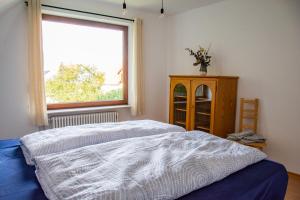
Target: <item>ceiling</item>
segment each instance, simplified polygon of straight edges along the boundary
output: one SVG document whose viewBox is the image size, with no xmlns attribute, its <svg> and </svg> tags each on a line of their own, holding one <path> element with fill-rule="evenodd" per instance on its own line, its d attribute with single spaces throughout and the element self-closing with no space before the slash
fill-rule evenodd
<svg viewBox="0 0 300 200">
<path fill-rule="evenodd" d="M 218 2 L 223 0 L 164 0 L 165 10 L 167 14 L 175 14 L 179 13 L 196 8 Z M 161 0 L 126 0 L 127 8 L 129 9 L 131 8 L 143 10 L 151 12 L 160 12 L 161 4 Z M 123 0 L 97 0 L 99 1 L 112 4 L 116 4 L 121 6 L 123 2 Z"/>
</svg>

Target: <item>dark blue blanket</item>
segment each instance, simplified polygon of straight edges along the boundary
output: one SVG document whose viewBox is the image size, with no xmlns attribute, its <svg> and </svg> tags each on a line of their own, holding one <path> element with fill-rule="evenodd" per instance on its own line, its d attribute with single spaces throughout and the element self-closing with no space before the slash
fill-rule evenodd
<svg viewBox="0 0 300 200">
<path fill-rule="evenodd" d="M 201 199 L 206 200 L 220 200 L 218 199 L 230 200 L 283 200 L 285 195 L 288 179 L 286 170 L 283 165 L 271 161 L 265 160 L 250 166 L 233 174 L 222 180 L 213 184 L 195 191 L 179 199 L 184 200 L 197 200 Z M 0 141 L 0 200 L 42 200 L 46 199 L 42 190 L 35 176 L 34 167 L 29 167 L 26 163 L 19 145 L 19 140 L 7 140 L 3 141 Z"/>
</svg>

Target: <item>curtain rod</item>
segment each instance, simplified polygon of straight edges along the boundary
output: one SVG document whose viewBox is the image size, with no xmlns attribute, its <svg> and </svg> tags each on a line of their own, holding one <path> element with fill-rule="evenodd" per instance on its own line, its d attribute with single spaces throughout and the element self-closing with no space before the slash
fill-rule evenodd
<svg viewBox="0 0 300 200">
<path fill-rule="evenodd" d="M 73 9 L 72 9 L 61 7 L 54 6 L 45 4 L 41 4 L 42 7 L 45 7 L 57 9 L 71 11 L 81 13 L 95 15 L 99 16 L 112 18 L 117 19 L 129 21 L 134 22 L 134 20 L 132 19 L 125 18 L 119 17 L 103 14 L 91 12 L 84 11 Z M 26 0 L 25 2 L 26 6 L 28 6 L 28 2 Z"/>
</svg>

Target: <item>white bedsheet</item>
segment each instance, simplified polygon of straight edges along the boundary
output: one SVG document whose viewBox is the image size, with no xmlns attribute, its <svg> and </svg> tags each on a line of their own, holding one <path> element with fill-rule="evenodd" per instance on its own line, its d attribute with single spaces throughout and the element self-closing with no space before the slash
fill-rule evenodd
<svg viewBox="0 0 300 200">
<path fill-rule="evenodd" d="M 170 132 L 182 132 L 186 130 L 181 127 L 151 120 L 138 120 L 136 121 L 129 121 L 114 123 L 90 124 L 89 125 L 73 126 L 36 132 L 25 136 L 21 138 L 21 147 L 27 164 L 34 165 L 34 158 L 37 156 L 60 152 L 89 145 L 97 144 L 125 138 L 138 137 L 159 134 Z"/>
<path fill-rule="evenodd" d="M 256 149 L 238 144 L 238 143 L 219 138 L 199 131 L 195 132 L 176 133 L 172 133 L 143 137 L 119 140 L 102 144 L 94 145 L 80 148 L 57 154 L 52 154 L 45 156 L 36 157 L 36 174 L 41 185 L 47 197 L 52 200 L 65 199 L 71 200 L 82 199 L 88 200 L 92 199 L 111 200 L 148 200 L 175 199 L 221 179 L 249 165 L 266 158 L 265 154 Z"/>
</svg>

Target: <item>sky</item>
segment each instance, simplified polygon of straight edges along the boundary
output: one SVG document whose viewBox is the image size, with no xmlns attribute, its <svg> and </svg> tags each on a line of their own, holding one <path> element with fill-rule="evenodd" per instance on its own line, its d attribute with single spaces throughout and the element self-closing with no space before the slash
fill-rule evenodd
<svg viewBox="0 0 300 200">
<path fill-rule="evenodd" d="M 117 74 L 122 67 L 123 53 L 123 36 L 122 31 L 76 25 L 47 21 L 43 21 L 43 40 L 44 62 L 44 68 L 45 72 L 49 72 L 45 76 L 46 79 L 54 75 L 61 63 L 66 64 L 84 64 L 93 66 L 105 73 L 105 77 L 106 79 L 104 85 L 116 84 L 120 83 Z"/>
</svg>

